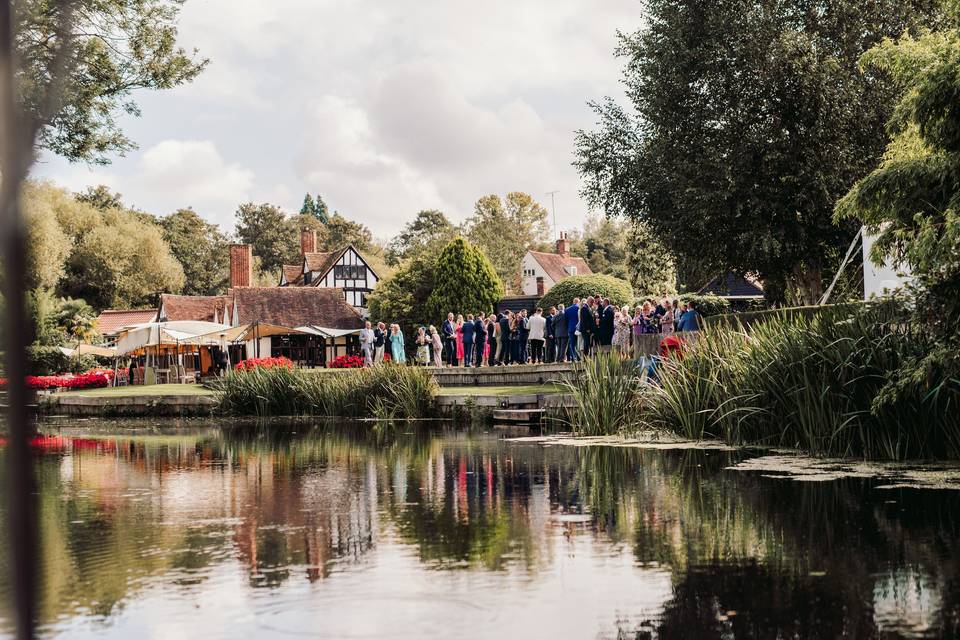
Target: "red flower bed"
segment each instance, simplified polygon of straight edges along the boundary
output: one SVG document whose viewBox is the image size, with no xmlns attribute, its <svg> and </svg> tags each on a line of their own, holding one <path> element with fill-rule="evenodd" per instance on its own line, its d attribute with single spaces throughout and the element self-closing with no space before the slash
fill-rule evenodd
<svg viewBox="0 0 960 640">
<path fill-rule="evenodd" d="M 335 358 L 326 364 L 328 368 L 342 369 L 345 368 L 362 368 L 364 364 L 364 359 L 360 356 L 349 356 L 346 355 Z"/>
<path fill-rule="evenodd" d="M 65 389 L 83 389 L 108 387 L 114 372 L 107 370 L 94 370 L 76 376 L 71 374 L 56 376 L 26 376 L 25 380 L 28 389 L 43 390 L 60 388 Z M 7 379 L 0 379 L 0 388 L 6 387 Z"/>
<path fill-rule="evenodd" d="M 292 369 L 294 365 L 292 361 L 285 357 L 266 357 L 262 358 L 253 358 L 241 361 L 235 365 L 236 371 L 251 370 L 259 367 L 266 368 L 282 367 Z"/>
</svg>

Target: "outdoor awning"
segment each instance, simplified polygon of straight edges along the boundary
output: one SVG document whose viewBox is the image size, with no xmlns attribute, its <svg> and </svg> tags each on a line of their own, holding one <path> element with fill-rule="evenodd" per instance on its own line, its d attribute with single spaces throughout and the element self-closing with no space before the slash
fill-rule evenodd
<svg viewBox="0 0 960 640">
<path fill-rule="evenodd" d="M 244 340 L 251 340 L 255 335 L 261 338 L 280 335 L 303 334 L 314 333 L 303 328 L 293 328 L 265 323 L 256 322 L 228 328 L 197 336 L 196 339 L 205 340 L 224 340 L 228 342 L 236 342 Z M 191 339 L 187 343 L 194 343 Z"/>
<path fill-rule="evenodd" d="M 61 352 L 70 357 L 77 355 L 91 355 L 105 357 L 113 357 L 117 355 L 117 350 L 113 348 L 96 345 L 84 344 L 78 344 L 75 348 L 65 347 L 59 347 Z"/>
<path fill-rule="evenodd" d="M 126 354 L 148 346 L 187 344 L 217 344 L 217 340 L 212 338 L 208 341 L 198 340 L 202 335 L 217 334 L 231 328 L 227 325 L 212 322 L 196 321 L 171 321 L 146 323 L 123 330 L 117 340 L 116 352 L 120 354 Z"/>
<path fill-rule="evenodd" d="M 361 330 L 362 329 L 338 329 L 315 326 L 312 325 L 308 327 L 299 327 L 305 332 L 309 332 L 329 338 L 334 338 L 352 335 L 359 335 Z"/>
</svg>

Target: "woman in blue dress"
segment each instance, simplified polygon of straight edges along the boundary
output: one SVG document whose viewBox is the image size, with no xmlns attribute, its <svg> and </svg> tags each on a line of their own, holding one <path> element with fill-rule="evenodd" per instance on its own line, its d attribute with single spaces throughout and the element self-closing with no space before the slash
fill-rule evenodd
<svg viewBox="0 0 960 640">
<path fill-rule="evenodd" d="M 398 324 L 393 324 L 391 332 L 391 355 L 394 362 L 401 364 L 405 363 L 405 352 L 403 335 Z"/>
</svg>

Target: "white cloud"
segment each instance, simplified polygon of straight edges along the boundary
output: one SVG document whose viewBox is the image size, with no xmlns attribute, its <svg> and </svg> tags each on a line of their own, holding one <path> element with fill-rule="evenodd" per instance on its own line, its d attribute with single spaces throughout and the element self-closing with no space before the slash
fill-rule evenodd
<svg viewBox="0 0 960 640">
<path fill-rule="evenodd" d="M 191 85 L 164 92 L 139 95 L 144 119 L 123 123 L 145 150 L 118 161 L 107 172 L 108 183 L 141 207 L 160 214 L 188 205 L 230 230 L 236 205 L 248 199 L 266 200 L 297 209 L 305 191 L 320 192 L 331 206 L 370 225 L 379 236 L 395 232 L 421 208 L 441 208 L 458 220 L 469 214 L 476 199 L 483 194 L 524 189 L 545 203 L 545 192 L 559 188 L 558 213 L 562 227 L 578 225 L 586 207 L 579 197 L 580 181 L 572 166 L 573 130 L 594 125 L 585 101 L 619 93 L 620 62 L 612 58 L 616 29 L 633 30 L 641 25 L 641 4 L 635 0 L 497 0 L 471 4 L 438 0 L 276 0 L 191 0 L 183 6 L 180 41 L 212 59 L 210 67 Z M 41 173 L 72 184 L 82 182 L 82 172 L 53 162 Z"/>
</svg>

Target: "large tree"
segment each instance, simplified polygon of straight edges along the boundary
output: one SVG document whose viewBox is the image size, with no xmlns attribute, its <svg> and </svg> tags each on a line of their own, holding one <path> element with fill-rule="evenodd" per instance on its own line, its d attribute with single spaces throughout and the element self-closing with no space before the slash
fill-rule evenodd
<svg viewBox="0 0 960 640">
<path fill-rule="evenodd" d="M 442 250 L 436 262 L 433 289 L 427 301 L 427 309 L 434 322 L 438 322 L 450 312 L 459 313 L 477 313 L 494 311 L 497 303 L 504 295 L 504 287 L 494 268 L 483 252 L 469 243 L 463 237 L 457 237 Z"/>
<path fill-rule="evenodd" d="M 392 265 L 397 265 L 421 252 L 435 250 L 438 254 L 440 249 L 456 237 L 458 231 L 443 212 L 436 210 L 420 210 L 414 219 L 406 224 L 398 235 L 391 240 L 387 247 L 387 262 Z"/>
<path fill-rule="evenodd" d="M 935 0 L 835 0 L 831 2 L 726 0 L 646 0 L 647 27 L 633 34 L 621 34 L 618 54 L 627 59 L 625 82 L 634 114 L 609 99 L 595 107 L 601 121 L 598 131 L 577 133 L 577 165 L 586 181 L 585 195 L 604 211 L 645 220 L 674 253 L 690 255 L 715 270 L 755 271 L 765 280 L 768 297 L 782 302 L 790 286 L 807 302 L 816 301 L 826 276 L 855 230 L 854 223 L 833 224 L 832 211 L 836 200 L 878 160 L 886 142 L 884 125 L 892 109 L 894 89 L 885 74 L 857 66 L 861 54 L 885 37 L 897 35 L 933 20 Z"/>
<path fill-rule="evenodd" d="M 424 252 L 416 255 L 404 263 L 391 275 L 379 281 L 375 289 L 368 297 L 369 314 L 373 320 L 400 324 L 406 333 L 416 327 L 429 325 L 438 322 L 427 310 L 427 301 L 435 286 L 435 271 L 437 254 Z"/>
<path fill-rule="evenodd" d="M 918 361 L 912 363 L 896 376 L 889 393 L 881 394 L 880 402 L 896 396 L 897 386 L 919 384 L 931 398 L 940 392 L 931 384 L 960 388 L 960 209 L 960 2 L 950 5 L 949 21 L 943 30 L 883 43 L 863 57 L 867 67 L 889 72 L 903 93 L 888 127 L 895 135 L 878 167 L 861 181 L 837 204 L 838 219 L 854 219 L 865 224 L 868 231 L 879 234 L 872 257 L 876 262 L 908 267 L 912 275 L 910 287 L 917 296 L 914 306 L 916 325 L 933 338 L 933 344 Z"/>
<path fill-rule="evenodd" d="M 172 253 L 182 266 L 185 278 L 182 293 L 186 295 L 217 295 L 223 293 L 227 287 L 229 276 L 229 258 L 228 239 L 220 232 L 219 227 L 206 221 L 191 209 L 187 208 L 178 211 L 160 220 L 164 238 L 169 245 Z"/>
<path fill-rule="evenodd" d="M 298 229 L 294 228 L 286 214 L 276 205 L 247 203 L 239 206 L 236 216 L 235 230 L 237 238 L 243 243 L 252 245 L 254 255 L 258 257 L 261 269 L 266 272 L 278 274 L 284 263 L 297 263 L 300 250 Z"/>
<path fill-rule="evenodd" d="M 117 114 L 140 115 L 133 92 L 171 88 L 192 80 L 201 72 L 208 61 L 177 45 L 177 20 L 184 0 L 75 0 L 71 2 L 56 2 L 52 0 L 15 0 L 15 47 L 19 64 L 15 74 L 21 105 L 28 116 L 36 119 L 39 126 L 38 146 L 73 161 L 106 162 L 108 153 L 128 151 L 136 146 L 122 131 L 116 119 Z M 50 93 L 51 78 L 58 78 L 55 91 Z M 54 108 L 49 108 L 51 94 L 56 97 Z"/>
<path fill-rule="evenodd" d="M 493 265 L 501 281 L 512 291 L 520 291 L 520 262 L 528 248 L 549 239 L 548 212 L 528 194 L 520 192 L 510 192 L 502 199 L 497 195 L 484 196 L 477 201 L 473 215 L 465 224 L 468 239 L 485 253 Z"/>
</svg>

